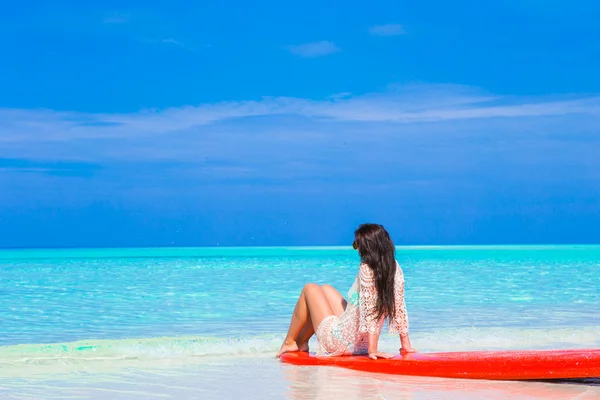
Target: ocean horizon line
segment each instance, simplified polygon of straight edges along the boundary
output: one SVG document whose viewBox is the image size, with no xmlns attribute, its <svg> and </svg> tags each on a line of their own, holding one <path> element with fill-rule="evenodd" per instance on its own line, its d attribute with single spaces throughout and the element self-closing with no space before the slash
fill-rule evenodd
<svg viewBox="0 0 600 400">
<path fill-rule="evenodd" d="M 331 250 L 352 250 L 352 245 L 262 245 L 258 246 L 246 245 L 209 245 L 187 246 L 165 246 L 161 245 L 155 246 L 62 246 L 4 247 L 0 245 L 0 251 L 39 250 L 162 250 L 181 250 L 242 249 L 290 249 Z M 600 246 L 600 243 L 497 243 L 491 243 L 487 244 L 404 244 L 395 246 L 396 249 L 417 249 L 421 248 L 425 249 L 438 248 L 496 248 L 519 247 L 523 248 L 532 247 L 591 247 Z"/>
</svg>

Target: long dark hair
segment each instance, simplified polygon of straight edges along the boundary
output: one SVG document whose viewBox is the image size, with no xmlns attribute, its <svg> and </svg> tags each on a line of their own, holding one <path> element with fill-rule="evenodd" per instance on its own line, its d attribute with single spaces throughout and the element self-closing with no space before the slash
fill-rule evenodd
<svg viewBox="0 0 600 400">
<path fill-rule="evenodd" d="M 388 233 L 383 226 L 376 224 L 361 224 L 355 232 L 355 240 L 353 244 L 354 248 L 358 250 L 362 263 L 367 264 L 374 274 L 375 283 L 377 294 L 376 318 L 379 319 L 382 315 L 386 315 L 391 321 L 395 315 L 394 282 L 396 268 L 395 251 L 395 247 Z"/>
</svg>

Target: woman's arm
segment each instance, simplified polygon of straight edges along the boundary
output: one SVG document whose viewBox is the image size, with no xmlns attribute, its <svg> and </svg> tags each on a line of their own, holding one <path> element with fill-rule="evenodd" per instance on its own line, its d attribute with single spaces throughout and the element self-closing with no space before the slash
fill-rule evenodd
<svg viewBox="0 0 600 400">
<path fill-rule="evenodd" d="M 367 265 L 363 264 L 360 266 L 359 277 L 360 307 L 359 306 L 360 317 L 359 332 L 368 332 L 368 350 L 369 358 L 373 359 L 382 358 L 392 358 L 393 355 L 384 353 L 378 351 L 378 344 L 380 333 L 379 321 L 375 318 L 376 316 L 377 293 L 373 273 Z"/>
<path fill-rule="evenodd" d="M 378 347 L 379 333 L 374 334 L 370 333 L 368 336 L 368 352 L 369 358 L 373 359 L 382 358 L 392 358 L 395 356 L 392 354 L 384 353 L 378 351 Z"/>
<path fill-rule="evenodd" d="M 390 332 L 395 332 L 399 333 L 400 341 L 400 353 L 404 354 L 416 352 L 416 350 L 412 348 L 409 336 L 409 324 L 404 294 L 405 288 L 404 281 L 404 277 L 399 265 L 396 273 L 395 286 L 395 312 L 396 314 L 394 319 L 390 321 Z"/>
<path fill-rule="evenodd" d="M 401 343 L 400 353 L 403 354 L 412 353 L 416 352 L 416 350 L 412 348 L 410 340 L 408 333 L 404 334 L 400 334 L 400 345 Z"/>
</svg>

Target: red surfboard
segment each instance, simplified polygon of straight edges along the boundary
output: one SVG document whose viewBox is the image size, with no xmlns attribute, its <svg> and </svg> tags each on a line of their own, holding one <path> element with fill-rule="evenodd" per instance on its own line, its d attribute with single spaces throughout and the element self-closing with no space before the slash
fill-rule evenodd
<svg viewBox="0 0 600 400">
<path fill-rule="evenodd" d="M 281 361 L 295 365 L 318 366 L 333 366 L 369 372 L 403 375 L 475 379 L 504 380 L 533 380 L 591 378 L 600 377 L 600 349 L 580 349 L 574 350 L 512 351 L 490 351 L 427 353 L 416 353 L 405 355 L 399 355 L 391 359 L 372 360 L 365 356 L 318 357 L 305 352 L 284 353 L 281 357 Z"/>
</svg>

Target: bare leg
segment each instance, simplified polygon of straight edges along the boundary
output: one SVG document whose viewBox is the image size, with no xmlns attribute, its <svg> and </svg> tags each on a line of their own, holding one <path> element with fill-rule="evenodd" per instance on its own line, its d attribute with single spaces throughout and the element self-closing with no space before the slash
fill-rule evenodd
<svg viewBox="0 0 600 400">
<path fill-rule="evenodd" d="M 336 289 L 330 285 L 322 285 L 321 288 L 325 295 L 334 315 L 339 317 L 345 310 L 347 303 L 340 293 Z M 308 343 L 310 339 L 315 332 L 315 329 L 310 319 L 309 319 L 302 329 L 296 340 L 298 351 L 308 352 L 309 348 Z"/>
<path fill-rule="evenodd" d="M 280 350 L 277 354 L 277 357 L 286 352 L 294 351 L 298 351 L 299 347 L 296 340 L 299 336 L 305 325 L 310 321 L 313 327 L 319 325 L 322 320 L 328 316 L 335 315 L 322 288 L 316 284 L 310 283 L 304 286 L 294 310 L 287 336 L 282 345 Z"/>
<path fill-rule="evenodd" d="M 343 297 L 333 286 L 327 284 L 320 286 L 325 294 L 332 309 L 335 315 L 339 317 L 345 311 L 347 304 L 346 300 Z"/>
<path fill-rule="evenodd" d="M 308 342 L 315 332 L 315 328 L 313 326 L 311 321 L 309 320 L 304 326 L 301 331 L 296 341 L 298 347 L 298 351 L 303 352 L 309 352 L 309 346 Z"/>
</svg>

